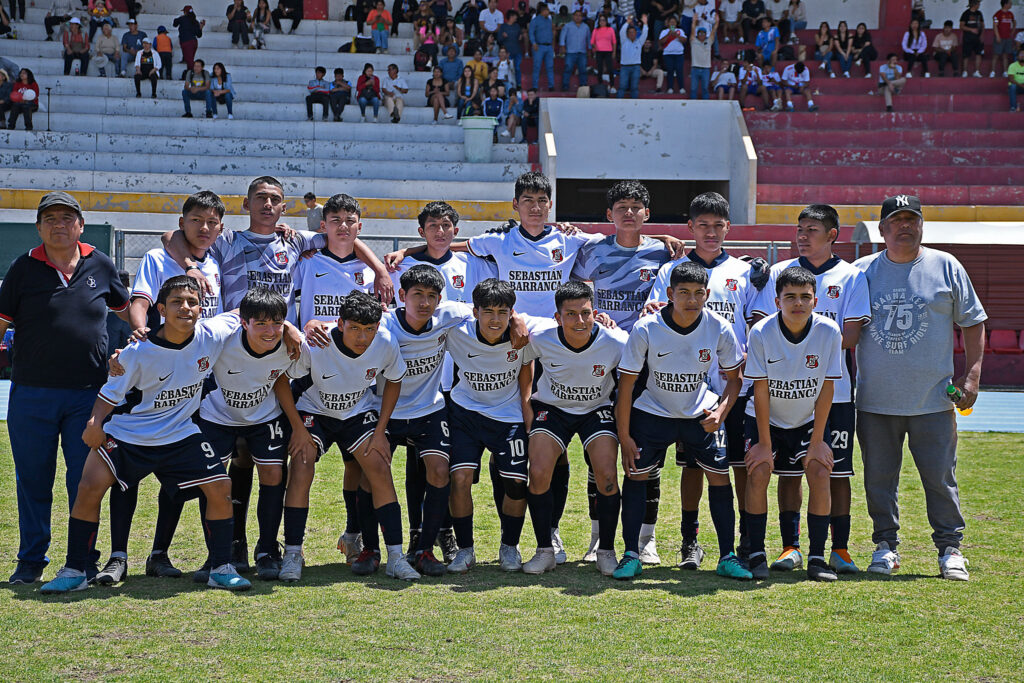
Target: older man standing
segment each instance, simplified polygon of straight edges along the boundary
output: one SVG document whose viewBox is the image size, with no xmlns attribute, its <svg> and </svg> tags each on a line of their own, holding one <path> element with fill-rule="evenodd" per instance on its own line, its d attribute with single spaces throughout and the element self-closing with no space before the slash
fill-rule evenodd
<svg viewBox="0 0 1024 683">
<path fill-rule="evenodd" d="M 28 584 L 38 580 L 49 560 L 46 556 L 51 537 L 50 518 L 59 439 L 64 454 L 69 505 L 73 506 L 83 467 L 89 450 L 81 438 L 98 390 L 106 379 L 107 311 L 114 310 L 126 321 L 130 297 L 111 259 L 80 240 L 85 224 L 79 203 L 67 192 L 46 193 L 38 205 L 36 226 L 43 244 L 14 260 L 0 288 L 0 335 L 12 323 L 17 329 L 8 417 L 8 430 L 15 465 L 20 537 L 17 569 L 9 579 L 11 584 Z"/>
<path fill-rule="evenodd" d="M 867 278 L 873 316 L 857 347 L 857 433 L 862 453 L 867 507 L 873 523 L 873 541 L 877 544 L 868 571 L 888 575 L 899 568 L 898 542 L 899 512 L 897 499 L 904 439 L 909 437 L 909 447 L 924 487 L 927 513 L 943 579 L 968 581 L 967 563 L 960 550 L 965 525 L 955 473 L 957 436 L 955 415 L 946 390 L 952 382 L 961 394 L 955 406 L 966 410 L 977 398 L 983 356 L 986 314 L 962 265 L 952 255 L 922 246 L 923 220 L 920 201 L 916 196 L 898 195 L 884 200 L 879 227 L 887 249 L 854 262 Z M 953 380 L 954 324 L 962 329 L 966 353 L 965 374 Z"/>
</svg>

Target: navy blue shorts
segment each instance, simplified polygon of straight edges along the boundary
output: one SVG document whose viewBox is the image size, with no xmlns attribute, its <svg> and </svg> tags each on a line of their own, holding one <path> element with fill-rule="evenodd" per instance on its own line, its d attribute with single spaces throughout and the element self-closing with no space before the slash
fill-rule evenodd
<svg viewBox="0 0 1024 683">
<path fill-rule="evenodd" d="M 612 406 L 608 406 L 583 414 L 572 414 L 550 405 L 537 401 L 530 401 L 535 414 L 530 435 L 544 434 L 554 439 L 565 452 L 574 435 L 578 435 L 585 450 L 591 441 L 601 436 L 609 436 L 618 441 Z"/>
<path fill-rule="evenodd" d="M 796 428 L 789 429 L 772 426 L 770 428 L 774 460 L 773 473 L 778 476 L 800 476 L 804 475 L 803 459 L 806 455 L 813 428 L 813 421 Z M 746 438 L 745 447 L 747 451 L 759 441 L 756 418 L 747 415 L 745 421 Z"/>
<path fill-rule="evenodd" d="M 745 453 L 745 440 L 744 413 L 749 398 L 744 396 L 738 398 L 715 435 L 716 447 L 726 459 L 730 467 L 745 467 L 744 457 Z M 686 458 L 685 449 L 681 443 L 676 443 L 676 464 L 681 467 L 700 468 L 694 460 Z"/>
<path fill-rule="evenodd" d="M 217 456 L 226 463 L 235 454 L 237 438 L 241 438 L 246 441 L 254 463 L 258 465 L 283 465 L 287 458 L 287 448 L 291 435 L 291 426 L 282 413 L 276 418 L 266 422 L 243 426 L 222 425 L 199 417 L 195 420 L 207 441 L 212 445 Z"/>
<path fill-rule="evenodd" d="M 366 441 L 371 438 L 379 419 L 377 410 L 370 410 L 343 420 L 321 415 L 300 412 L 304 425 L 309 431 L 318 447 L 317 461 L 334 445 L 337 444 L 345 462 L 355 461 L 354 452 Z"/>
<path fill-rule="evenodd" d="M 854 475 L 853 460 L 853 444 L 855 432 L 856 416 L 855 405 L 851 402 L 833 404 L 830 410 L 826 432 L 828 436 L 828 442 L 832 450 L 834 463 L 831 478 L 850 478 Z"/>
<path fill-rule="evenodd" d="M 528 473 L 527 444 L 527 434 L 523 423 L 506 423 L 497 421 L 453 403 L 449 407 L 449 419 L 451 426 L 452 442 L 450 470 L 469 469 L 479 472 L 483 449 L 489 450 L 492 454 L 502 477 L 526 482 Z"/>
<path fill-rule="evenodd" d="M 425 416 L 409 419 L 390 419 L 386 431 L 393 451 L 399 445 L 415 447 L 420 458 L 429 455 L 438 455 L 446 460 L 450 460 L 451 445 L 448 422 L 448 408 L 442 407 L 441 409 Z"/>
<path fill-rule="evenodd" d="M 155 446 L 142 446 L 119 441 L 108 435 L 105 442 L 97 451 L 110 469 L 123 492 L 137 485 L 149 474 L 154 474 L 163 486 L 183 490 L 220 480 L 228 480 L 225 465 L 217 455 L 212 445 L 200 433 L 171 444 Z"/>
<path fill-rule="evenodd" d="M 677 461 L 687 465 L 692 464 L 707 471 L 724 474 L 728 473 L 728 463 L 724 449 L 719 448 L 715 433 L 706 433 L 698 418 L 671 418 L 654 415 L 633 408 L 631 413 L 630 433 L 641 454 L 635 466 L 639 473 L 651 473 L 663 467 L 668 446 L 675 444 L 677 451 Z"/>
</svg>

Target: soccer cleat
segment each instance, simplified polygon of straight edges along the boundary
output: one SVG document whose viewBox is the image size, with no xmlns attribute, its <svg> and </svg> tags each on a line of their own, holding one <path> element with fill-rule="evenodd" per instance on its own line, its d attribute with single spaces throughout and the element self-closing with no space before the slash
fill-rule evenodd
<svg viewBox="0 0 1024 683">
<path fill-rule="evenodd" d="M 88 588 L 88 583 L 85 572 L 62 567 L 58 572 L 55 578 L 40 588 L 40 593 L 45 594 L 62 594 L 74 591 L 84 590 Z"/>
<path fill-rule="evenodd" d="M 248 573 L 251 569 L 248 558 L 248 551 L 247 542 L 243 539 L 232 541 L 231 552 L 231 564 L 233 564 L 237 572 L 241 574 Z"/>
<path fill-rule="evenodd" d="M 9 583 L 13 585 L 22 585 L 31 584 L 41 579 L 43 572 L 48 562 L 32 562 L 23 560 L 18 562 L 17 566 L 13 574 L 9 578 Z"/>
<path fill-rule="evenodd" d="M 605 576 L 612 576 L 617 568 L 618 564 L 614 550 L 597 549 L 596 554 L 596 561 L 598 570 Z"/>
<path fill-rule="evenodd" d="M 848 550 L 844 549 L 833 549 L 830 554 L 828 564 L 839 574 L 854 574 L 860 571 L 850 556 Z"/>
<path fill-rule="evenodd" d="M 600 537 L 598 533 L 592 533 L 589 547 L 587 552 L 583 558 L 583 562 L 595 562 L 597 559 L 597 553 Z"/>
<path fill-rule="evenodd" d="M 513 546 L 501 544 L 499 550 L 499 563 L 502 570 L 509 572 L 516 572 L 522 570 L 523 564 L 521 554 L 517 546 Z"/>
<path fill-rule="evenodd" d="M 693 540 L 684 540 L 680 550 L 681 560 L 678 566 L 682 569 L 687 570 L 697 570 L 700 566 L 705 555 L 703 549 L 699 544 L 695 537 Z"/>
<path fill-rule="evenodd" d="M 364 548 L 353 562 L 351 562 L 352 571 L 354 575 L 366 576 L 372 574 L 378 570 L 380 564 L 381 556 L 380 552 Z"/>
<path fill-rule="evenodd" d="M 619 562 L 612 574 L 613 578 L 620 580 L 625 580 L 632 579 L 641 575 L 642 571 L 642 564 L 637 554 L 628 551 Z"/>
<path fill-rule="evenodd" d="M 408 581 L 418 580 L 421 576 L 409 563 L 405 555 L 400 552 L 390 552 L 388 558 L 386 566 L 386 575 L 398 579 Z"/>
<path fill-rule="evenodd" d="M 459 548 L 452 529 L 448 528 L 440 531 L 437 538 L 436 545 L 440 547 L 445 564 L 449 564 L 454 561 L 455 556 L 458 552 Z"/>
<path fill-rule="evenodd" d="M 639 540 L 639 545 L 640 549 L 639 556 L 642 563 L 649 565 L 659 565 L 661 560 L 657 550 L 655 533 L 652 532 L 651 536 L 641 536 Z"/>
<path fill-rule="evenodd" d="M 415 560 L 416 549 L 419 543 L 420 529 L 410 529 L 410 540 L 407 553 L 407 559 L 411 562 Z"/>
<path fill-rule="evenodd" d="M 899 567 L 899 557 L 898 553 L 891 549 L 888 543 L 884 541 L 877 544 L 876 549 L 872 555 L 872 560 L 867 570 L 868 572 L 887 575 L 894 573 Z"/>
<path fill-rule="evenodd" d="M 208 557 L 204 564 L 201 568 L 193 572 L 192 577 L 193 582 L 204 584 L 208 583 L 211 567 L 211 563 Z"/>
<path fill-rule="evenodd" d="M 357 532 L 352 533 L 345 533 L 340 536 L 338 541 L 337 548 L 346 556 L 346 564 L 352 565 L 361 554 L 363 550 L 361 533 Z"/>
<path fill-rule="evenodd" d="M 742 580 L 749 580 L 753 578 L 752 572 L 745 568 L 735 553 L 731 553 L 721 558 L 716 568 L 716 573 L 720 576 Z"/>
<path fill-rule="evenodd" d="M 522 572 L 529 574 L 541 574 L 553 570 L 557 567 L 556 552 L 553 548 L 538 548 L 534 557 L 530 560 L 522 564 Z"/>
<path fill-rule="evenodd" d="M 422 575 L 435 577 L 442 576 L 446 573 L 446 567 L 442 562 L 438 561 L 431 550 L 417 551 L 414 566 L 415 570 Z"/>
<path fill-rule="evenodd" d="M 228 563 L 211 570 L 207 584 L 209 587 L 233 591 L 245 591 L 251 589 L 251 583 L 237 572 L 237 568 L 232 563 Z"/>
<path fill-rule="evenodd" d="M 761 580 L 768 579 L 770 572 L 764 552 L 755 554 L 747 559 L 748 565 L 748 569 L 754 579 Z"/>
<path fill-rule="evenodd" d="M 281 563 L 278 575 L 279 580 L 286 582 L 296 582 L 301 579 L 302 569 L 304 565 L 304 558 L 301 551 L 291 551 L 285 553 Z"/>
<path fill-rule="evenodd" d="M 827 564 L 823 558 L 816 557 L 808 561 L 807 574 L 809 579 L 822 582 L 831 582 L 836 581 L 838 577 L 835 571 Z"/>
<path fill-rule="evenodd" d="M 558 528 L 552 528 L 551 532 L 552 542 L 552 547 L 554 552 L 554 556 L 556 564 L 564 564 L 567 560 L 567 555 Z"/>
<path fill-rule="evenodd" d="M 111 557 L 107 562 L 103 569 L 94 577 L 92 583 L 107 586 L 122 582 L 127 578 L 127 559 L 122 557 Z"/>
<path fill-rule="evenodd" d="M 158 553 L 151 553 L 147 558 L 145 572 L 147 576 L 165 578 L 178 578 L 183 574 L 180 570 L 173 566 L 166 552 L 160 552 Z"/>
<path fill-rule="evenodd" d="M 947 547 L 944 553 L 939 559 L 939 565 L 942 578 L 950 580 L 963 581 L 969 581 L 969 574 L 967 570 L 968 561 L 962 554 L 958 548 L 951 547 Z"/>
<path fill-rule="evenodd" d="M 771 565 L 771 569 L 777 571 L 790 571 L 803 567 L 803 555 L 797 547 L 787 546 L 780 555 Z"/>
<path fill-rule="evenodd" d="M 255 560 L 256 574 L 259 579 L 267 581 L 279 579 L 283 564 L 282 559 L 279 553 L 267 554 L 262 555 Z"/>
<path fill-rule="evenodd" d="M 474 548 L 463 548 L 458 550 L 452 562 L 447 565 L 447 572 L 452 573 L 466 573 L 470 569 L 475 566 L 476 561 Z"/>
</svg>

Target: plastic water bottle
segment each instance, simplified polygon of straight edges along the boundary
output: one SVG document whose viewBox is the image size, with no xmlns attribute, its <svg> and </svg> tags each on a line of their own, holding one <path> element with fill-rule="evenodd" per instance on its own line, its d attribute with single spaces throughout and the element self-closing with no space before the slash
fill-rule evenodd
<svg viewBox="0 0 1024 683">
<path fill-rule="evenodd" d="M 947 386 L 946 392 L 951 401 L 955 404 L 963 397 L 963 393 L 961 389 L 952 384 Z M 966 416 L 971 414 L 973 412 L 973 408 L 961 409 L 957 406 L 957 412 L 962 415 Z"/>
</svg>

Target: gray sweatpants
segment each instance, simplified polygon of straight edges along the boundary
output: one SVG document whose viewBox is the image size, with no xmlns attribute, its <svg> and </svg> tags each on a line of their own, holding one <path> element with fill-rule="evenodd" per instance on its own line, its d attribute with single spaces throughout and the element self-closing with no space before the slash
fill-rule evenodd
<svg viewBox="0 0 1024 683">
<path fill-rule="evenodd" d="M 955 475 L 957 434 L 954 410 L 914 416 L 895 416 L 878 414 L 857 410 L 857 436 L 861 448 L 867 508 L 873 523 L 873 543 L 886 541 L 892 549 L 897 547 L 899 527 L 898 486 L 902 462 L 904 438 L 909 438 L 909 447 L 924 488 L 928 520 L 933 530 L 932 539 L 940 554 L 949 546 L 958 548 L 962 541 L 965 522 L 960 509 L 959 494 Z"/>
</svg>

